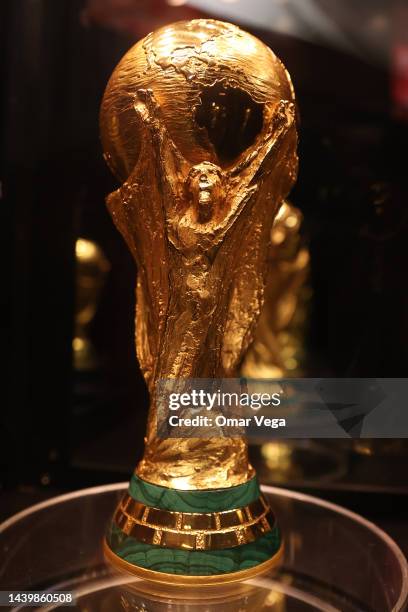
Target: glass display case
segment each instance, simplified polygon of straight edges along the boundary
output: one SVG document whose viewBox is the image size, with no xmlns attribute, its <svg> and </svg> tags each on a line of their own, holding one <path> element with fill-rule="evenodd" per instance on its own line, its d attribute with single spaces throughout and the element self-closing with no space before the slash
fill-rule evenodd
<svg viewBox="0 0 408 612">
<path fill-rule="evenodd" d="M 263 491 L 271 503 L 286 534 L 283 560 L 276 570 L 244 582 L 220 587 L 208 586 L 178 588 L 169 584 L 153 584 L 114 570 L 104 559 L 101 536 L 120 497 L 127 488 L 125 483 L 91 488 L 61 496 L 29 508 L 8 520 L 0 529 L 0 548 L 4 557 L 0 579 L 2 589 L 19 590 L 24 576 L 25 589 L 47 593 L 71 592 L 78 610 L 196 610 L 237 609 L 250 611 L 267 610 L 282 612 L 310 610 L 353 612 L 368 610 L 375 612 L 390 610 L 397 612 L 406 609 L 408 598 L 408 565 L 398 546 L 379 528 L 348 510 L 310 496 L 272 487 L 264 487 Z M 38 609 L 47 610 L 57 609 L 58 605 L 48 604 Z M 11 610 L 27 609 L 22 605 L 16 605 Z"/>
</svg>

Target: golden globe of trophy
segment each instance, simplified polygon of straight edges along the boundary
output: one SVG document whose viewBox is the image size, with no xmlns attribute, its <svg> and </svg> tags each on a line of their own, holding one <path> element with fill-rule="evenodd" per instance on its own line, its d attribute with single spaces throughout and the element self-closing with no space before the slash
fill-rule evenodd
<svg viewBox="0 0 408 612">
<path fill-rule="evenodd" d="M 117 566 L 142 578 L 168 584 L 207 585 L 238 581 L 267 570 L 277 563 L 282 551 L 281 535 L 273 513 L 261 493 L 255 472 L 248 461 L 247 443 L 243 437 L 160 438 L 157 429 L 157 402 L 154 391 L 159 379 L 234 378 L 252 339 L 263 301 L 271 228 L 279 210 L 294 183 L 297 172 L 297 140 L 294 91 L 287 70 L 269 48 L 253 36 L 232 25 L 214 20 L 197 20 L 167 25 L 139 41 L 121 60 L 108 83 L 101 109 L 101 133 L 105 159 L 122 186 L 106 198 L 109 210 L 137 263 L 136 345 L 138 358 L 151 396 L 144 455 L 131 478 L 129 488 L 116 511 L 106 537 L 105 555 Z"/>
</svg>

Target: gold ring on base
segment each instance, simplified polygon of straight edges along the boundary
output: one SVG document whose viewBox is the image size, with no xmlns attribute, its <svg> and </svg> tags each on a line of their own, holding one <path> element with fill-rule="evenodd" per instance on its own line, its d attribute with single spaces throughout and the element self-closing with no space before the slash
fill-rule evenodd
<svg viewBox="0 0 408 612">
<path fill-rule="evenodd" d="M 260 575 L 277 566 L 283 555 L 284 547 L 282 543 L 279 549 L 270 559 L 250 568 L 229 573 L 209 575 L 185 575 L 160 572 L 134 565 L 116 555 L 110 548 L 105 539 L 104 544 L 104 554 L 107 561 L 120 571 L 133 575 L 141 579 L 158 583 L 185 586 L 206 585 L 211 586 L 243 581 Z"/>
</svg>

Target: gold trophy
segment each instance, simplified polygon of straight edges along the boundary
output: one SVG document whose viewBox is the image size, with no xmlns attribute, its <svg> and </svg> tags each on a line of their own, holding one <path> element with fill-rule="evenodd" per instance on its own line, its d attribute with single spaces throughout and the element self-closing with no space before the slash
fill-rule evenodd
<svg viewBox="0 0 408 612">
<path fill-rule="evenodd" d="M 280 532 L 272 511 L 261 494 L 255 473 L 248 461 L 246 440 L 241 437 L 159 438 L 157 430 L 156 382 L 166 379 L 234 378 L 253 337 L 263 298 L 271 231 L 276 216 L 297 176 L 297 140 L 294 91 L 287 71 L 270 49 L 253 36 L 232 25 L 214 20 L 196 20 L 168 25 L 142 39 L 123 57 L 108 83 L 101 109 L 101 136 L 106 161 L 122 185 L 107 198 L 108 207 L 137 263 L 136 345 L 138 357 L 151 397 L 144 456 L 132 477 L 128 491 L 115 512 L 105 543 L 106 556 L 117 566 L 140 577 L 167 584 L 210 585 L 243 580 L 276 565 L 282 551 Z"/>
</svg>

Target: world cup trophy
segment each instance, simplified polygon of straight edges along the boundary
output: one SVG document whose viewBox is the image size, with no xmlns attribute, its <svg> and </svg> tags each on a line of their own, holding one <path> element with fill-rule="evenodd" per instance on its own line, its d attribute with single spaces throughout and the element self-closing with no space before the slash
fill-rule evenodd
<svg viewBox="0 0 408 612">
<path fill-rule="evenodd" d="M 248 460 L 247 443 L 243 437 L 165 438 L 158 435 L 156 385 L 159 380 L 230 378 L 236 376 L 249 345 L 262 307 L 271 229 L 274 219 L 296 179 L 298 162 L 294 91 L 287 70 L 269 48 L 253 36 L 233 25 L 213 20 L 196 20 L 168 25 L 146 36 L 123 57 L 108 83 L 101 109 L 101 134 L 105 160 L 122 185 L 106 199 L 109 210 L 137 263 L 136 347 L 138 357 L 151 397 L 144 454 L 114 515 L 105 542 L 106 556 L 117 566 L 140 577 L 167 584 L 208 585 L 239 581 L 265 571 L 277 563 L 282 551 L 282 539 L 272 511 L 260 491 L 256 475 Z"/>
</svg>

